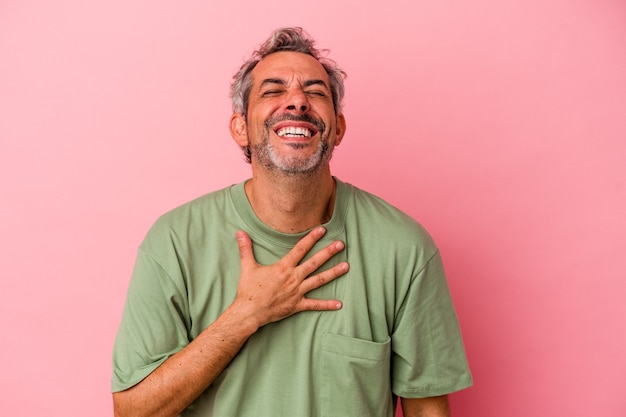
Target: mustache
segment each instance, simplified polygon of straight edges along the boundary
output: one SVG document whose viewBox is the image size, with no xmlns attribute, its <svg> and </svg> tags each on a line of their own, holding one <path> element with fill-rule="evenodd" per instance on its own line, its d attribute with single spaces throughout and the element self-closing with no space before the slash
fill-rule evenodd
<svg viewBox="0 0 626 417">
<path fill-rule="evenodd" d="M 297 115 L 287 113 L 270 118 L 264 122 L 265 126 L 268 129 L 273 125 L 280 122 L 287 121 L 294 121 L 305 122 L 311 124 L 316 127 L 319 132 L 325 131 L 326 126 L 323 120 L 314 117 L 308 114 Z"/>
</svg>

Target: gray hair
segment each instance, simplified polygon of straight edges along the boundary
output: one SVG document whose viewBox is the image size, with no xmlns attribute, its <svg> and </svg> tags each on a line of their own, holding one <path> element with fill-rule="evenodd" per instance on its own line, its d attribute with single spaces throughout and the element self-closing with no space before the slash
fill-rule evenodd
<svg viewBox="0 0 626 417">
<path fill-rule="evenodd" d="M 347 74 L 339 68 L 334 61 L 322 56 L 328 50 L 319 50 L 314 47 L 315 41 L 300 27 L 277 29 L 251 56 L 240 68 L 233 78 L 231 89 L 233 112 L 247 116 L 249 97 L 253 82 L 251 72 L 260 61 L 272 53 L 283 51 L 298 52 L 312 56 L 323 66 L 329 77 L 331 92 L 334 108 L 337 115 L 341 112 L 345 88 L 343 82 Z"/>
</svg>

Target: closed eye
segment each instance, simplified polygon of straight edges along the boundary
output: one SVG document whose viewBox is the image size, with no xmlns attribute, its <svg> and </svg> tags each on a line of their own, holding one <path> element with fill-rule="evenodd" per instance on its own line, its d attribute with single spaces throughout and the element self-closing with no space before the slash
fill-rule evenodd
<svg viewBox="0 0 626 417">
<path fill-rule="evenodd" d="M 262 96 L 266 97 L 269 96 L 275 96 L 280 94 L 284 91 L 282 90 L 273 89 L 271 90 L 267 90 L 263 92 L 262 91 Z"/>
</svg>

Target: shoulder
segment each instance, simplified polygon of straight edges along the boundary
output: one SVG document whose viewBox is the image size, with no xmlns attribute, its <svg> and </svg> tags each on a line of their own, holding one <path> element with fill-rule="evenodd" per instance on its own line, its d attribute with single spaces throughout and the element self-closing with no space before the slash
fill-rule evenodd
<svg viewBox="0 0 626 417">
<path fill-rule="evenodd" d="M 181 205 L 161 215 L 153 224 L 149 230 L 142 244 L 143 248 L 151 246 L 156 242 L 164 242 L 174 240 L 178 240 L 184 237 L 185 241 L 190 236 L 203 230 L 212 222 L 219 221 L 223 213 L 227 213 L 232 205 L 230 194 L 230 189 L 238 185 L 232 185 L 222 189 L 208 193 Z"/>
<path fill-rule="evenodd" d="M 429 246 L 434 248 L 435 244 L 429 232 L 415 219 L 400 209 L 389 203 L 383 199 L 371 193 L 350 184 L 343 183 L 350 191 L 352 198 L 352 209 L 353 215 L 360 224 L 365 226 L 379 237 L 403 241 L 413 241 L 418 243 L 423 246 Z"/>
</svg>

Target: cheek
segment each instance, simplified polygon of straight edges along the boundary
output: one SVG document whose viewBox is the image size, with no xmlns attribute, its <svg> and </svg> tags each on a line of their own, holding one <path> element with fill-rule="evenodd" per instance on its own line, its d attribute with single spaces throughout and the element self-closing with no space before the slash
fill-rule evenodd
<svg viewBox="0 0 626 417">
<path fill-rule="evenodd" d="M 272 132 L 271 128 L 266 127 L 264 120 L 257 119 L 256 122 L 252 122 L 252 124 L 249 124 L 248 127 L 249 140 L 255 142 L 266 140 Z"/>
</svg>

